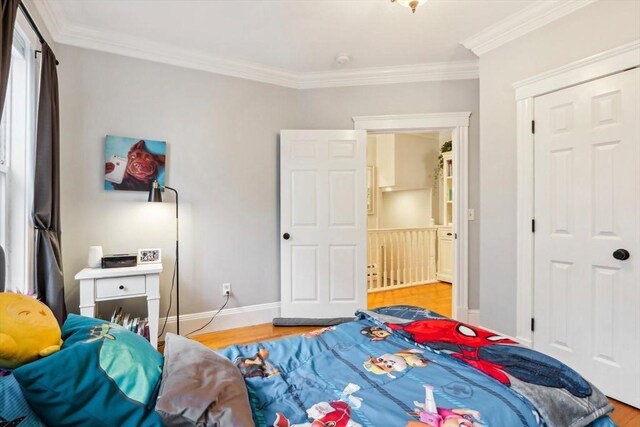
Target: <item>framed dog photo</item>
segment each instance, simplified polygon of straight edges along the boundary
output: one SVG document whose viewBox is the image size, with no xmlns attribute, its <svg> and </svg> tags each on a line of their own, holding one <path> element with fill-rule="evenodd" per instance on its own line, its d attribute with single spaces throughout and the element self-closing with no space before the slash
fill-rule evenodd
<svg viewBox="0 0 640 427">
<path fill-rule="evenodd" d="M 161 263 L 161 249 L 160 248 L 156 249 L 139 249 L 138 251 L 137 264 L 154 264 Z"/>
<path fill-rule="evenodd" d="M 158 180 L 159 185 L 163 188 L 165 179 L 166 149 L 166 142 L 144 139 L 106 135 L 105 152 L 104 189 L 108 191 L 118 190 L 131 191 L 149 191 L 154 180 Z"/>
</svg>

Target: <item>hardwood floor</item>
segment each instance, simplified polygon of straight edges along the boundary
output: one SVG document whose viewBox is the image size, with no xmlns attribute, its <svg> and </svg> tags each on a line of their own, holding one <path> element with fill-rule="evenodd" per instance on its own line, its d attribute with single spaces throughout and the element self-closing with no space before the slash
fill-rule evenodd
<svg viewBox="0 0 640 427">
<path fill-rule="evenodd" d="M 640 427 L 640 409 L 635 408 L 613 399 L 609 399 L 615 408 L 613 413 L 611 417 L 615 423 L 622 427 Z"/>
<path fill-rule="evenodd" d="M 222 331 L 193 336 L 192 339 L 201 343 L 212 349 L 220 349 L 232 345 L 237 345 L 248 344 L 256 342 L 263 342 L 295 335 L 299 335 L 309 331 L 319 329 L 317 326 L 307 327 L 302 326 L 296 327 L 276 327 L 269 323 Z"/>
<path fill-rule="evenodd" d="M 425 308 L 446 316 L 451 317 L 452 310 L 451 306 L 452 302 L 452 284 L 441 282 L 434 283 L 392 290 L 376 292 L 368 294 L 368 307 L 373 308 L 392 305 L 398 305 L 402 304 L 418 306 Z"/>
</svg>

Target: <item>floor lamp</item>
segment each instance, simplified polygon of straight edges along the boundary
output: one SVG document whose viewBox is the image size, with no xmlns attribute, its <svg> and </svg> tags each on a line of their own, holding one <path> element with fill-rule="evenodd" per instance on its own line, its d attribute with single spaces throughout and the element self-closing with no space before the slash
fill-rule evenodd
<svg viewBox="0 0 640 427">
<path fill-rule="evenodd" d="M 178 200 L 178 191 L 172 187 L 166 186 L 161 186 L 155 179 L 149 192 L 148 202 L 163 202 L 161 188 L 173 191 L 175 194 L 176 210 L 175 214 L 176 222 L 176 242 L 175 246 L 176 262 L 176 333 L 180 335 L 179 326 L 179 251 L 179 244 L 178 223 L 179 213 L 178 209 L 179 205 Z"/>
</svg>

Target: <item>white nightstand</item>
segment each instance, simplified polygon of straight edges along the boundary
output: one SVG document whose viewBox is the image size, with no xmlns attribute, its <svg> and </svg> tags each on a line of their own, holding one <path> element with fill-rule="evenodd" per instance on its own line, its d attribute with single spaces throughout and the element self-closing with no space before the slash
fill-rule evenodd
<svg viewBox="0 0 640 427">
<path fill-rule="evenodd" d="M 86 268 L 76 274 L 75 279 L 80 281 L 80 314 L 89 317 L 95 317 L 95 302 L 140 297 L 147 297 L 150 341 L 153 347 L 157 349 L 157 342 L 159 319 L 159 303 L 160 299 L 159 288 L 159 276 L 163 269 L 161 264 L 147 264 L 134 267 L 100 269 L 102 268 Z"/>
</svg>

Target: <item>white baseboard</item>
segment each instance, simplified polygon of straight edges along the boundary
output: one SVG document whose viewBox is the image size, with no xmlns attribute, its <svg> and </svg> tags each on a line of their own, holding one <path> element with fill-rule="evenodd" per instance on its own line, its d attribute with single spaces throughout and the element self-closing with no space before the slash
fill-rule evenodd
<svg viewBox="0 0 640 427">
<path fill-rule="evenodd" d="M 465 307 L 457 307 L 456 310 L 455 316 L 451 316 L 456 320 L 462 322 L 467 322 L 468 318 L 468 309 Z"/>
<path fill-rule="evenodd" d="M 221 310 L 212 322 L 196 334 L 200 334 L 266 323 L 270 323 L 274 317 L 280 317 L 280 302 L 275 302 L 271 303 L 261 304 L 225 309 Z M 180 315 L 180 329 L 181 335 L 185 335 L 205 325 L 213 316 L 217 310 L 212 311 Z M 176 316 L 169 316 L 166 325 L 165 332 L 176 332 Z M 160 318 L 159 322 L 160 330 L 165 321 L 165 318 Z M 158 339 L 164 341 L 164 334 Z"/>
<path fill-rule="evenodd" d="M 517 336 L 513 339 L 523 346 L 531 348 L 533 348 L 533 342 L 531 339 L 523 337 L 519 337 Z"/>
<path fill-rule="evenodd" d="M 468 311 L 467 318 L 467 322 L 474 325 L 479 325 L 480 321 L 480 310 L 478 309 L 469 309 Z"/>
<path fill-rule="evenodd" d="M 428 281 L 422 281 L 424 282 L 406 284 L 392 285 L 381 288 L 374 288 L 366 290 L 369 293 L 374 293 L 394 290 L 407 288 L 429 284 L 438 283 L 438 280 L 430 280 Z"/>
</svg>

